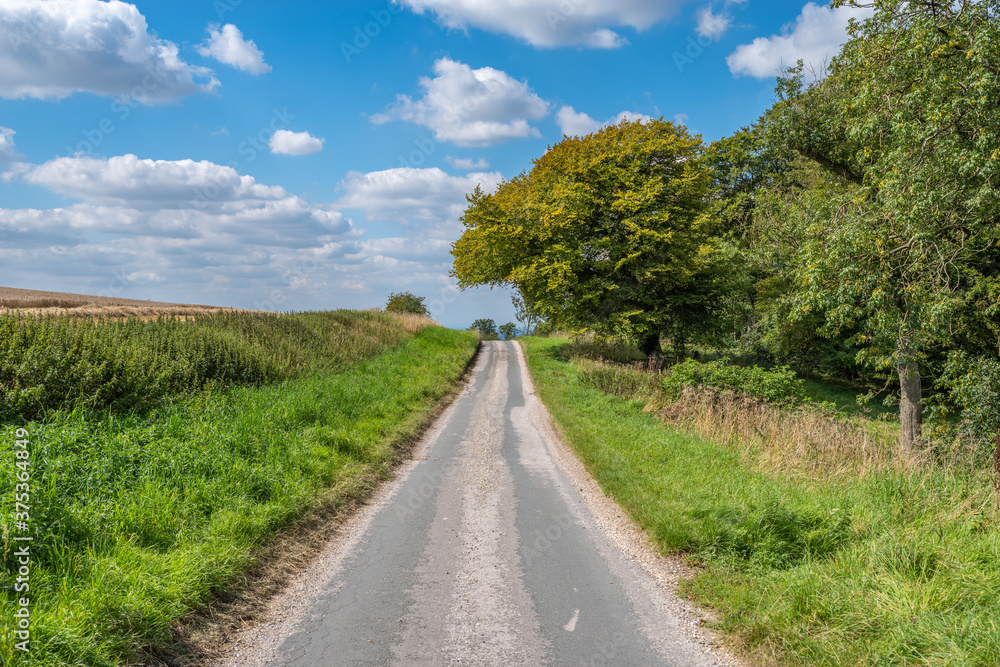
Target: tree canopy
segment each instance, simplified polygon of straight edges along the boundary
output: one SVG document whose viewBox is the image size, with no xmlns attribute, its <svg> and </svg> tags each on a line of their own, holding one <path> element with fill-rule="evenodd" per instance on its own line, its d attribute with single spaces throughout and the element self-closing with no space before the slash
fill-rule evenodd
<svg viewBox="0 0 1000 667">
<path fill-rule="evenodd" d="M 1000 34 L 996 2 L 877 2 L 873 18 L 851 26 L 851 38 L 831 64 L 830 76 L 805 84 L 801 64 L 778 82 L 779 101 L 763 121 L 770 135 L 838 177 L 843 184 L 826 188 L 823 202 L 799 217 L 795 247 L 786 249 L 795 288 L 788 293 L 791 315 L 802 317 L 821 312 L 828 335 L 851 331 L 862 362 L 897 371 L 901 388 L 901 443 L 908 448 L 920 438 L 921 365 L 933 347 L 946 344 L 954 317 L 963 304 L 962 292 L 975 278 L 982 255 L 995 246 L 1000 168 L 1000 119 L 995 105 L 1000 96 Z"/>
<path fill-rule="evenodd" d="M 530 308 L 562 328 L 589 328 L 633 336 L 643 343 L 646 352 L 658 351 L 660 333 L 667 333 L 676 344 L 714 329 L 720 319 L 708 315 L 721 307 L 726 268 L 706 210 L 710 176 L 703 162 L 701 138 L 690 136 L 684 128 L 662 120 L 645 121 L 625 121 L 585 137 L 566 138 L 535 160 L 533 169 L 501 184 L 493 195 L 476 188 L 463 217 L 464 235 L 453 245 L 454 273 L 462 288 L 478 285 L 514 285 Z"/>
</svg>

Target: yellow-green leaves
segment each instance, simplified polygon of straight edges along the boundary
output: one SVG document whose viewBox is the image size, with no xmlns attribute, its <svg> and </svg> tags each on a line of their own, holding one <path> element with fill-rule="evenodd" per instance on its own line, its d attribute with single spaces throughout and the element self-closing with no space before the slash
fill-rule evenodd
<svg viewBox="0 0 1000 667">
<path fill-rule="evenodd" d="M 717 244 L 704 220 L 710 178 L 704 163 L 701 139 L 689 135 L 685 128 L 660 120 L 645 122 L 623 122 L 582 138 L 566 138 L 535 160 L 531 172 L 502 184 L 494 194 L 472 193 L 463 221 L 466 231 L 454 245 L 454 274 L 462 285 L 514 285 L 540 312 L 566 326 L 588 326 L 645 335 L 673 329 L 689 336 L 711 328 L 710 306 L 720 296 L 692 286 L 696 276 L 724 272 L 711 251 Z"/>
</svg>

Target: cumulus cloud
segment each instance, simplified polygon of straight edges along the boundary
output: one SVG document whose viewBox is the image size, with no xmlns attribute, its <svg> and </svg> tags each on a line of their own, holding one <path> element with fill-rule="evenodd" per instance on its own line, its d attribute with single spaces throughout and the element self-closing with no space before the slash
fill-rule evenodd
<svg viewBox="0 0 1000 667">
<path fill-rule="evenodd" d="M 732 24 L 732 18 L 728 13 L 715 14 L 711 6 L 707 6 L 700 9 L 696 15 L 696 31 L 700 36 L 718 41 L 727 32 Z"/>
<path fill-rule="evenodd" d="M 603 122 L 594 119 L 584 112 L 578 112 L 571 106 L 564 106 L 556 113 L 556 120 L 563 134 L 567 136 L 585 136 L 606 127 L 620 123 L 624 120 L 648 122 L 653 118 L 647 115 L 628 111 L 622 111 L 618 115 Z"/>
<path fill-rule="evenodd" d="M 489 168 L 490 164 L 486 159 L 482 158 L 475 160 L 455 157 L 450 155 L 445 158 L 447 162 L 457 169 L 468 171 L 482 171 Z"/>
<path fill-rule="evenodd" d="M 0 176 L 6 177 L 6 173 L 16 165 L 19 165 L 22 158 L 15 150 L 14 139 L 15 131 L 9 128 L 0 126 Z"/>
<path fill-rule="evenodd" d="M 539 131 L 529 123 L 547 116 L 549 104 L 536 95 L 526 83 L 513 78 L 504 72 L 488 67 L 474 70 L 468 65 L 443 57 L 434 64 L 435 77 L 421 77 L 419 81 L 425 95 L 417 101 L 403 94 L 385 112 L 371 117 L 372 123 L 381 124 L 395 119 L 413 122 L 432 130 L 438 141 L 449 141 L 461 146 L 485 146 L 516 138 L 541 136 Z"/>
<path fill-rule="evenodd" d="M 451 265 L 450 246 L 460 229 L 457 220 L 465 204 L 465 194 L 480 183 L 492 190 L 502 177 L 496 173 L 452 177 L 439 170 L 399 170 L 351 175 L 343 185 L 346 204 L 363 208 L 369 216 L 416 222 L 389 238 L 367 238 L 333 205 L 314 205 L 278 186 L 267 186 L 230 168 L 209 162 L 152 160 L 127 155 L 108 158 L 79 157 L 61 158 L 30 168 L 23 178 L 75 202 L 63 207 L 47 209 L 0 209 L 0 264 L 24 286 L 61 291 L 278 310 L 376 306 L 401 285 L 427 298 L 434 315 L 449 326 L 465 327 L 473 320 L 510 309 L 507 294 L 457 292 L 449 275 Z"/>
<path fill-rule="evenodd" d="M 307 132 L 294 132 L 286 130 L 277 130 L 271 138 L 269 144 L 272 153 L 295 156 L 308 155 L 322 151 L 325 139 L 315 137 Z"/>
<path fill-rule="evenodd" d="M 114 278 L 122 289 L 125 283 L 139 285 L 164 281 L 180 291 L 205 289 L 217 295 L 223 289 L 241 292 L 247 285 L 291 287 L 294 268 L 314 259 L 317 250 L 334 243 L 349 245 L 358 235 L 350 220 L 333 208 L 314 205 L 278 186 L 267 186 L 230 168 L 209 162 L 148 160 L 128 155 L 106 158 L 78 157 L 56 159 L 31 168 L 22 176 L 24 180 L 76 201 L 65 207 L 46 209 L 0 209 L 0 232 L 7 240 L 0 248 L 0 260 L 6 268 L 30 276 L 44 265 L 48 278 L 73 276 L 73 284 L 101 292 Z M 252 305 L 253 296 L 243 291 L 245 304 Z"/>
<path fill-rule="evenodd" d="M 402 222 L 414 219 L 439 222 L 457 221 L 467 205 L 465 196 L 473 191 L 477 185 L 481 185 L 484 191 L 493 191 L 503 179 L 501 174 L 496 172 L 482 173 L 476 172 L 461 176 L 451 176 L 439 168 L 422 169 L 403 167 L 366 173 L 350 172 L 341 185 L 344 194 L 336 203 L 337 207 L 364 209 L 369 220 L 375 219 Z"/>
<path fill-rule="evenodd" d="M 272 67 L 264 62 L 264 54 L 252 40 L 245 40 L 241 31 L 234 24 L 226 24 L 220 29 L 218 25 L 209 26 L 206 42 L 196 48 L 197 52 L 204 57 L 211 57 L 218 61 L 254 75 L 261 75 L 272 71 Z"/>
<path fill-rule="evenodd" d="M 820 71 L 839 51 L 848 38 L 847 29 L 850 19 L 862 20 L 871 17 L 874 9 L 843 6 L 837 8 L 823 7 L 809 1 L 793 24 L 785 25 L 780 35 L 773 35 L 768 38 L 758 37 L 750 44 L 740 46 L 726 59 L 730 70 L 736 76 L 746 75 L 758 78 L 768 78 L 776 76 L 783 67 L 794 65 L 799 59 L 816 71 Z"/>
<path fill-rule="evenodd" d="M 20 98 L 59 99 L 81 91 L 111 97 L 131 97 L 144 104 L 168 103 L 189 95 L 213 90 L 220 84 L 210 69 L 191 65 L 180 58 L 178 47 L 171 42 L 159 38 L 149 31 L 145 18 L 134 5 L 114 0 L 103 2 L 96 0 L 6 0 L 0 4 L 0 23 L 3 27 L 4 38 L 0 40 L 0 97 L 10 99 Z"/>
<path fill-rule="evenodd" d="M 401 4 L 420 14 L 431 12 L 440 23 L 449 28 L 463 30 L 472 27 L 512 36 L 536 47 L 548 48 L 570 46 L 582 46 L 594 48 L 617 48 L 628 42 L 613 28 L 628 27 L 642 31 L 673 16 L 684 0 L 535 0 L 529 3 L 522 0 L 401 0 Z"/>
</svg>

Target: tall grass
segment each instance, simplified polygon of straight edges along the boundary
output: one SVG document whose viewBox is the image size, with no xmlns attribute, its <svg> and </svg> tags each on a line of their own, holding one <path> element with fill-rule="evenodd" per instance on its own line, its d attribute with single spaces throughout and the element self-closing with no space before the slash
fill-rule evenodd
<svg viewBox="0 0 1000 667">
<path fill-rule="evenodd" d="M 286 315 L 226 311 L 191 319 L 161 317 L 154 320 L 16 316 L 0 316 L 0 418 L 35 418 L 49 411 L 79 408 L 122 410 L 145 409 L 165 398 L 201 390 L 208 386 L 257 385 L 288 379 L 306 371 L 333 372 L 399 343 L 429 321 L 403 318 L 387 313 L 342 311 Z"/>
<path fill-rule="evenodd" d="M 703 569 L 682 587 L 694 599 L 719 611 L 719 627 L 738 648 L 762 665 L 936 665 L 998 665 L 1000 660 L 1000 520 L 993 488 L 992 471 L 968 465 L 969 459 L 931 455 L 905 459 L 897 454 L 891 427 L 822 409 L 780 409 L 727 392 L 692 391 L 672 402 L 655 401 L 656 382 L 626 377 L 635 371 L 569 362 L 566 342 L 526 338 L 529 365 L 540 394 L 565 437 L 603 488 L 637 521 L 664 552 L 684 554 Z"/>
<path fill-rule="evenodd" d="M 0 605 L 0 664 L 29 666 L 133 664 L 150 653 L 169 652 L 175 629 L 192 612 L 238 582 L 274 533 L 314 508 L 336 508 L 361 497 L 387 476 L 403 446 L 414 438 L 444 395 L 456 387 L 477 345 L 476 336 L 427 326 L 427 320 L 372 313 L 339 312 L 270 319 L 239 317 L 192 323 L 152 322 L 182 340 L 177 350 L 203 350 L 185 337 L 197 333 L 221 336 L 230 349 L 270 348 L 255 357 L 272 363 L 292 378 L 270 384 L 208 384 L 200 391 L 186 390 L 143 411 L 97 411 L 78 403 L 72 410 L 48 411 L 44 419 L 0 426 L 0 543 L 2 547 Z M 31 653 L 18 652 L 10 625 L 18 596 L 11 585 L 17 569 L 13 538 L 15 463 L 15 425 L 29 430 L 31 445 Z M 54 321 L 41 331 L 62 331 Z M 113 325 L 110 330 L 129 333 L 130 329 Z"/>
<path fill-rule="evenodd" d="M 629 367 L 584 359 L 576 359 L 579 382 L 628 401 L 638 401 L 645 410 L 667 424 L 696 434 L 701 438 L 722 444 L 759 469 L 817 476 L 838 475 L 861 476 L 901 466 L 926 464 L 919 456 L 904 461 L 899 457 L 898 426 L 892 423 L 862 419 L 831 404 L 768 402 L 739 391 L 701 386 L 688 386 L 679 392 L 669 383 L 671 390 L 666 390 L 662 374 L 639 365 Z"/>
</svg>

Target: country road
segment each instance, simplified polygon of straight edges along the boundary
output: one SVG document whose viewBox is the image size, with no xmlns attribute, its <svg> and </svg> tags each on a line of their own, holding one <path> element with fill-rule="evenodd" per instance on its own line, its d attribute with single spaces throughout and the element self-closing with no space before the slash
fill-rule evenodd
<svg viewBox="0 0 1000 667">
<path fill-rule="evenodd" d="M 520 346 L 509 342 L 485 342 L 466 388 L 426 436 L 413 460 L 350 527 L 350 532 L 321 559 L 266 626 L 243 634 L 217 665 L 308 667 L 343 665 L 658 665 L 709 666 L 734 664 L 711 645 L 684 604 L 675 598 L 656 570 L 665 564 L 641 544 L 641 537 L 598 489 L 553 433 L 547 413 L 535 395 Z"/>
</svg>

